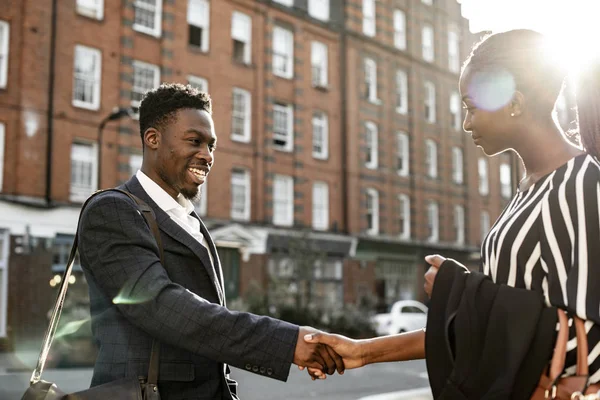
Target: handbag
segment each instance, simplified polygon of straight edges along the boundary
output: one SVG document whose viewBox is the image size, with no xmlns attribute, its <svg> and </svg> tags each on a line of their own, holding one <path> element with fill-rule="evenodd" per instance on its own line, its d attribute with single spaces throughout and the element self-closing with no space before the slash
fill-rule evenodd
<svg viewBox="0 0 600 400">
<path fill-rule="evenodd" d="M 574 320 L 576 330 L 577 350 L 577 355 L 576 376 L 560 377 L 564 370 L 569 332 L 568 319 L 564 310 L 558 309 L 558 313 L 559 329 L 552 359 L 549 368 L 541 376 L 537 386 L 530 400 L 554 399 L 561 400 L 600 400 L 600 384 L 589 385 L 588 348 L 587 336 L 583 320 L 575 315 Z"/>
<path fill-rule="evenodd" d="M 22 400 L 104 400 L 108 399 L 131 400 L 161 400 L 157 384 L 158 378 L 160 351 L 160 344 L 157 340 L 153 340 L 147 379 L 143 377 L 134 377 L 117 380 L 100 385 L 75 393 L 67 394 L 60 390 L 55 383 L 42 380 L 41 376 L 59 321 L 75 257 L 77 253 L 79 228 L 83 211 L 90 200 L 98 194 L 108 191 L 116 191 L 124 194 L 131 198 L 138 206 L 141 214 L 150 228 L 159 248 L 161 263 L 164 263 L 163 249 L 157 224 L 150 208 L 145 202 L 132 194 L 115 188 L 98 191 L 91 195 L 83 205 L 80 213 L 77 230 L 65 271 L 61 280 L 61 284 L 46 333 L 44 337 L 38 361 L 31 378 L 29 387 L 22 396 Z"/>
</svg>

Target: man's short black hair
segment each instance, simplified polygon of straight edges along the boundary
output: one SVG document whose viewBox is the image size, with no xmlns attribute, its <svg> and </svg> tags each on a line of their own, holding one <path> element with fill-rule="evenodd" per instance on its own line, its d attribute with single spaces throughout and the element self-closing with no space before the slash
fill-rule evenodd
<svg viewBox="0 0 600 400">
<path fill-rule="evenodd" d="M 197 109 L 204 110 L 212 115 L 212 102 L 208 93 L 199 90 L 189 85 L 185 85 L 176 83 L 161 84 L 158 88 L 146 92 L 141 102 L 139 109 L 139 116 L 140 134 L 143 142 L 144 133 L 148 128 L 153 127 L 159 130 L 175 120 L 176 116 L 176 112 L 181 109 Z"/>
</svg>

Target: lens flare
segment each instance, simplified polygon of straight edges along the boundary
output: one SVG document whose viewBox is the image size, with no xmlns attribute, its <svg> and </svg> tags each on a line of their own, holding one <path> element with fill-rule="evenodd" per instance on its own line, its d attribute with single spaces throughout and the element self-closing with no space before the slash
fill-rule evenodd
<svg viewBox="0 0 600 400">
<path fill-rule="evenodd" d="M 144 296 L 134 296 L 124 293 L 126 290 L 122 290 L 113 300 L 113 304 L 126 304 L 124 305 L 141 304 L 147 302 L 151 300 L 155 297 L 152 293 L 148 293 Z M 129 290 L 126 291 L 129 292 Z"/>
<path fill-rule="evenodd" d="M 469 82 L 468 92 L 476 107 L 488 111 L 496 111 L 509 103 L 514 95 L 516 88 L 515 79 L 511 73 L 501 68 L 496 70 L 481 72 L 475 72 Z"/>
<path fill-rule="evenodd" d="M 75 333 L 85 324 L 90 321 L 90 318 L 86 318 L 86 319 L 74 321 L 71 321 L 66 324 L 58 330 L 55 336 L 56 339 L 70 335 Z"/>
</svg>

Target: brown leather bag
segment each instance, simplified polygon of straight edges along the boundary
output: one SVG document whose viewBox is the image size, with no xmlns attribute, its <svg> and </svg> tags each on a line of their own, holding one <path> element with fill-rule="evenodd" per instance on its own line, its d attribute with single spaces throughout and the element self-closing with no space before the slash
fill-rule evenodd
<svg viewBox="0 0 600 400">
<path fill-rule="evenodd" d="M 552 359 L 548 370 L 542 374 L 537 387 L 530 400 L 554 399 L 561 400 L 600 400 L 600 384 L 588 385 L 589 376 L 588 363 L 588 346 L 587 335 L 585 331 L 584 321 L 578 317 L 574 317 L 577 341 L 577 358 L 576 375 L 568 377 L 560 378 L 564 370 L 569 332 L 568 319 L 564 310 L 558 309 L 559 330 Z"/>
</svg>

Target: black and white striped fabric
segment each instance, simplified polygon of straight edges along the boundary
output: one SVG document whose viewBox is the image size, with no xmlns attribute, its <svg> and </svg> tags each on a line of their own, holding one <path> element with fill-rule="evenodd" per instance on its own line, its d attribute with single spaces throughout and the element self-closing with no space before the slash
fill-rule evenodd
<svg viewBox="0 0 600 400">
<path fill-rule="evenodd" d="M 507 206 L 487 235 L 482 246 L 482 271 L 493 279 L 496 283 L 539 291 L 544 297 L 547 304 L 559 307 L 586 320 L 585 326 L 588 333 L 589 347 L 590 383 L 600 382 L 600 164 L 590 155 L 580 155 L 541 179 L 527 190 L 518 192 Z M 571 333 L 568 349 L 566 375 L 575 374 L 576 354 L 575 350 L 576 344 L 574 326 L 571 326 Z"/>
</svg>

